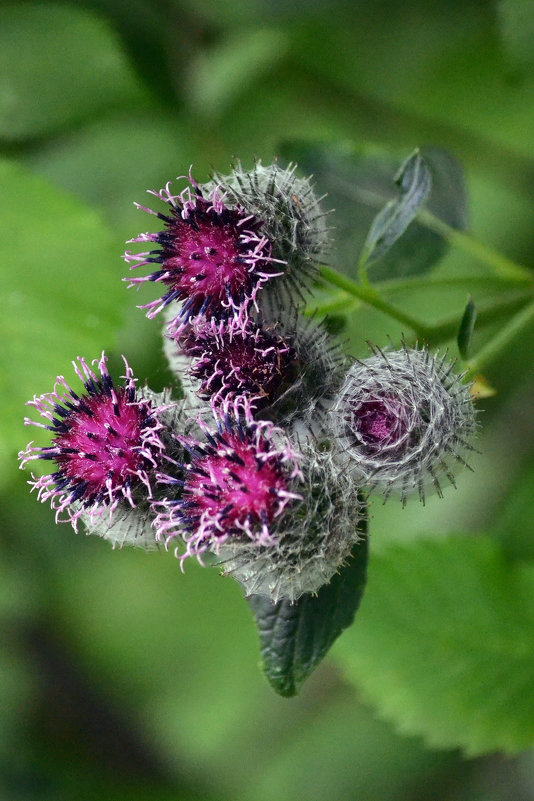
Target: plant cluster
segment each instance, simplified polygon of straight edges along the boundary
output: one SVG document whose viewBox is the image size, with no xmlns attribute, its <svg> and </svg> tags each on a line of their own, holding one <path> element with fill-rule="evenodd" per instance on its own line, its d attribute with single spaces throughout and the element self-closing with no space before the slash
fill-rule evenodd
<svg viewBox="0 0 534 801">
<path fill-rule="evenodd" d="M 41 501 L 50 501 L 58 522 L 67 520 L 118 545 L 173 546 L 182 564 L 190 557 L 216 563 L 243 585 L 247 596 L 265 596 L 271 603 L 294 602 L 327 586 L 361 545 L 367 493 L 374 489 L 406 499 L 413 493 L 423 501 L 429 485 L 440 494 L 443 481 L 454 483 L 454 465 L 463 464 L 477 425 L 469 385 L 446 355 L 431 353 L 426 347 L 376 348 L 368 359 L 351 361 L 322 322 L 305 316 L 305 303 L 330 248 L 327 219 L 309 179 L 298 178 L 292 164 L 287 169 L 258 162 L 250 172 L 238 164 L 229 176 L 215 175 L 209 183 L 199 185 L 190 173 L 183 190 L 175 194 L 170 183 L 154 196 L 165 204 L 164 211 L 138 207 L 156 217 L 163 230 L 135 236 L 131 243 L 147 243 L 151 249 L 123 256 L 132 269 L 148 268 L 147 274 L 127 279 L 131 288 L 148 282 L 161 287 L 161 295 L 144 306 L 149 319 L 162 313 L 165 352 L 186 396 L 178 400 L 139 387 L 126 360 L 122 384 L 111 380 L 104 352 L 91 366 L 79 356 L 75 369 L 84 389 L 75 392 L 60 375 L 53 391 L 29 401 L 43 421 L 25 420 L 52 432 L 52 444 L 40 447 L 31 443 L 20 455 L 21 467 L 34 460 L 52 460 L 55 470 L 30 482 Z"/>
</svg>

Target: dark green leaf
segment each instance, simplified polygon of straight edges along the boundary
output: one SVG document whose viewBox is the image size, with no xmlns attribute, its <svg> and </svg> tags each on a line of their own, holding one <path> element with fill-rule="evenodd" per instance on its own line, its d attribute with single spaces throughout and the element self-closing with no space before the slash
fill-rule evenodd
<svg viewBox="0 0 534 801">
<path fill-rule="evenodd" d="M 404 733 L 422 736 L 433 747 L 462 747 L 470 756 L 498 750 L 514 752 L 534 745 L 534 673 L 534 568 L 531 562 L 513 563 L 489 536 L 456 536 L 445 539 L 420 539 L 407 544 L 390 546 L 372 559 L 368 591 L 357 622 L 335 650 L 348 676 L 379 709 L 383 716 L 395 722 Z"/>
<path fill-rule="evenodd" d="M 399 186 L 400 192 L 399 198 L 388 202 L 375 218 L 372 224 L 363 248 L 360 260 L 360 265 L 365 266 L 375 261 L 384 255 L 404 232 L 428 197 L 431 189 L 431 174 L 417 149 L 401 167 L 395 179 L 395 183 Z"/>
<path fill-rule="evenodd" d="M 471 347 L 474 328 L 476 322 L 477 310 L 472 297 L 470 296 L 463 314 L 457 337 L 457 342 L 460 355 L 464 359 L 468 359 Z"/>
<path fill-rule="evenodd" d="M 276 692 L 287 697 L 297 694 L 302 684 L 324 657 L 336 639 L 353 621 L 364 591 L 368 556 L 366 521 L 359 526 L 363 537 L 354 547 L 349 561 L 328 584 L 322 587 L 316 595 L 305 595 L 292 605 L 288 600 L 274 604 L 265 596 L 251 596 L 249 601 L 259 629 L 261 649 L 265 674 Z"/>
<path fill-rule="evenodd" d="M 377 212 L 396 197 L 394 179 L 400 160 L 398 155 L 373 146 L 300 142 L 287 142 L 281 149 L 282 157 L 298 162 L 300 173 L 313 175 L 317 191 L 328 195 L 323 204 L 326 209 L 335 209 L 329 219 L 335 234 L 336 246 L 332 266 L 355 278 L 357 270 L 357 254 L 361 253 L 369 231 Z M 416 218 L 396 243 L 373 264 L 372 276 L 375 281 L 420 274 L 429 271 L 446 252 L 447 246 L 441 237 L 426 228 Z M 420 153 L 431 174 L 432 189 L 426 203 L 427 209 L 453 227 L 461 229 L 467 227 L 467 196 L 462 167 L 448 152 L 434 148 L 422 148 Z"/>
</svg>

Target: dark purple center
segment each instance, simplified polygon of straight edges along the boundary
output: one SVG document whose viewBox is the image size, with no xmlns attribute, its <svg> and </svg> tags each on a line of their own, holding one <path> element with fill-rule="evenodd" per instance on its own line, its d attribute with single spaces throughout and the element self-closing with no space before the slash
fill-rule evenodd
<svg viewBox="0 0 534 801">
<path fill-rule="evenodd" d="M 201 312 L 210 316 L 219 316 L 230 305 L 240 305 L 252 293 L 262 274 L 269 274 L 271 243 L 261 235 L 261 222 L 239 210 L 225 208 L 217 210 L 204 198 L 199 197 L 196 201 L 197 207 L 189 211 L 184 219 L 180 208 L 173 211 L 175 216 L 167 218 L 167 229 L 157 237 L 163 250 L 153 252 L 151 261 L 161 262 L 161 269 L 151 276 L 151 280 L 160 281 L 170 287 L 163 299 L 166 304 L 176 300 L 183 301 L 186 306 L 187 317 Z"/>
<path fill-rule="evenodd" d="M 398 417 L 392 409 L 390 405 L 382 401 L 372 401 L 361 404 L 355 413 L 355 417 L 358 421 L 358 428 L 360 433 L 365 440 L 377 441 L 388 439 L 398 424 Z"/>
<path fill-rule="evenodd" d="M 273 519 L 279 506 L 278 491 L 286 492 L 288 488 L 280 458 L 267 455 L 269 444 L 261 439 L 255 442 L 232 431 L 218 437 L 217 447 L 205 446 L 204 452 L 208 454 L 193 462 L 190 476 L 184 487 L 184 498 L 187 502 L 187 516 L 190 527 L 205 526 L 207 517 L 213 521 L 207 525 L 212 536 L 225 536 L 229 533 L 241 535 L 252 526 L 268 525 Z"/>
<path fill-rule="evenodd" d="M 222 397 L 243 395 L 256 400 L 255 408 L 271 403 L 284 392 L 288 385 L 295 377 L 297 353 L 287 340 L 265 329 L 249 326 L 244 329 L 232 332 L 226 331 L 215 336 L 208 331 L 197 336 L 188 333 L 180 342 L 184 352 L 193 357 L 191 374 L 202 382 L 199 391 L 200 396 L 207 399 L 220 395 Z"/>
<path fill-rule="evenodd" d="M 56 425 L 60 432 L 54 437 L 52 450 L 60 451 L 53 457 L 60 469 L 55 475 L 58 484 L 69 485 L 77 491 L 77 497 L 88 503 L 110 501 L 116 492 L 138 483 L 140 473 L 148 466 L 153 466 L 143 451 L 143 430 L 154 425 L 148 403 L 131 403 L 131 394 L 124 387 L 115 387 L 115 399 L 106 393 L 98 393 L 80 398 L 76 408 L 71 411 L 62 413 L 63 420 L 58 421 Z"/>
<path fill-rule="evenodd" d="M 388 397 L 376 398 L 354 405 L 346 419 L 348 436 L 356 441 L 357 445 L 368 452 L 373 452 L 385 446 L 394 445 L 400 441 L 406 433 L 402 415 L 402 405 L 398 399 Z"/>
</svg>

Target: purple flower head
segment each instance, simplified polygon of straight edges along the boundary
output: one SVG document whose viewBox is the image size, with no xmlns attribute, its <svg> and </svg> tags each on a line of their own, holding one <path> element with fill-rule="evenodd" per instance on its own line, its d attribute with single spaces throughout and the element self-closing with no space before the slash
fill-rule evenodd
<svg viewBox="0 0 534 801">
<path fill-rule="evenodd" d="M 181 499 L 166 502 L 155 523 L 159 537 L 168 543 L 176 536 L 181 537 L 187 546 L 181 561 L 192 555 L 200 556 L 207 551 L 217 554 L 221 546 L 228 541 L 246 541 L 257 545 L 274 545 L 273 525 L 289 505 L 300 497 L 292 491 L 292 485 L 299 476 L 298 455 L 284 436 L 271 423 L 254 421 L 249 407 L 246 403 L 230 412 L 215 412 L 216 430 L 210 430 L 201 419 L 200 425 L 204 433 L 204 442 L 194 438 L 179 438 L 190 454 L 190 464 L 183 465 L 184 479 L 162 474 L 159 479 L 164 483 L 183 485 Z"/>
<path fill-rule="evenodd" d="M 160 419 L 169 407 L 159 406 L 136 389 L 133 373 L 125 359 L 124 383 L 116 386 L 108 373 L 105 354 L 98 360 L 99 377 L 81 356 L 73 363 L 75 372 L 84 384 L 83 393 L 77 394 L 60 375 L 53 390 L 27 403 L 39 412 L 44 423 L 25 418 L 25 424 L 38 426 L 52 432 L 52 444 L 44 447 L 34 446 L 32 442 L 19 456 L 22 469 L 30 460 L 52 460 L 56 468 L 52 474 L 32 478 L 31 487 L 37 490 L 39 501 L 50 501 L 58 522 L 70 521 L 75 529 L 80 516 L 86 522 L 95 519 L 108 509 L 110 516 L 120 504 L 134 508 L 139 498 L 151 497 L 151 482 L 155 469 L 159 466 L 165 447 L 161 437 L 164 426 Z"/>
<path fill-rule="evenodd" d="M 265 167 L 259 160 L 250 171 L 245 171 L 238 160 L 232 173 L 226 176 L 215 172 L 213 181 L 206 186 L 211 189 L 219 187 L 228 203 L 246 208 L 264 221 L 263 231 L 273 244 L 273 256 L 282 261 L 281 277 L 267 286 L 268 294 L 273 293 L 277 304 L 288 300 L 293 303 L 304 299 L 302 290 L 308 291 L 317 274 L 317 265 L 324 263 L 329 251 L 329 242 L 326 214 L 320 204 L 322 198 L 317 198 L 310 178 L 301 178 L 296 175 L 297 164 L 290 164 L 284 170 L 276 162 Z"/>
<path fill-rule="evenodd" d="M 249 319 L 243 326 L 231 321 L 218 323 L 214 321 L 189 327 L 173 340 L 174 348 L 189 359 L 188 373 L 197 389 L 197 395 L 204 401 L 210 400 L 216 406 L 244 395 L 257 410 L 268 406 L 297 379 L 297 353 L 290 336 L 279 335 L 277 326 L 260 326 Z"/>
<path fill-rule="evenodd" d="M 153 524 L 155 516 L 154 504 L 160 502 L 163 497 L 178 497 L 181 491 L 176 488 L 165 488 L 152 480 L 150 495 L 146 491 L 145 485 L 141 484 L 138 490 L 134 490 L 135 506 L 126 501 L 122 501 L 108 514 L 93 514 L 83 511 L 79 518 L 83 525 L 87 535 L 96 535 L 110 542 L 114 548 L 122 548 L 129 545 L 147 550 L 158 549 L 159 545 Z M 182 432 L 187 414 L 183 401 L 171 402 L 169 389 L 156 394 L 146 386 L 137 390 L 138 399 L 148 401 L 159 410 L 158 418 L 164 427 L 159 433 L 165 449 L 161 459 L 163 464 L 174 465 L 177 460 L 183 461 L 185 452 L 171 432 Z"/>
<path fill-rule="evenodd" d="M 258 415 L 265 416 L 279 424 L 287 424 L 296 417 L 318 419 L 342 382 L 344 362 L 339 345 L 328 334 L 325 329 L 311 321 L 303 322 L 292 313 L 290 320 L 274 323 L 258 322 L 250 318 L 243 324 L 238 321 L 200 321 L 191 325 L 179 334 L 166 338 L 165 347 L 171 368 L 180 378 L 187 388 L 203 400 L 218 406 L 243 396 L 247 399 Z"/>
<path fill-rule="evenodd" d="M 360 536 L 357 529 L 362 509 L 357 481 L 335 461 L 331 452 L 306 439 L 296 450 L 282 431 L 266 421 L 252 419 L 250 405 L 242 400 L 226 408 L 213 411 L 217 425 L 213 431 L 201 421 L 204 436 L 180 438 L 190 454 L 190 463 L 182 465 L 181 475 L 159 474 L 160 482 L 181 487 L 181 497 L 158 504 L 162 508 L 155 521 L 158 537 L 169 545 L 176 537 L 184 543 L 185 550 L 177 546 L 176 553 L 183 563 L 190 556 L 215 558 L 222 567 L 224 575 L 230 575 L 241 583 L 247 594 L 263 594 L 275 601 L 283 599 L 294 601 L 303 594 L 315 592 L 332 578 L 347 558 Z"/>
<path fill-rule="evenodd" d="M 447 355 L 431 354 L 425 349 L 412 349 L 405 346 L 400 350 L 383 352 L 376 348 L 372 357 L 355 363 L 348 372 L 338 397 L 333 405 L 331 417 L 332 425 L 355 475 L 372 489 L 376 487 L 384 491 L 386 497 L 393 491 L 399 491 L 403 502 L 410 493 L 417 493 L 424 503 L 426 486 L 432 486 L 441 497 L 443 480 L 453 484 L 455 463 L 466 464 L 463 455 L 466 450 L 472 450 L 471 441 L 476 429 L 475 413 L 469 387 L 454 370 L 454 363 L 447 359 Z"/>
<path fill-rule="evenodd" d="M 354 545 L 360 538 L 358 527 L 362 519 L 362 506 L 358 482 L 334 459 L 331 451 L 319 448 L 313 440 L 307 439 L 301 444 L 300 459 L 300 475 L 291 488 L 300 498 L 287 507 L 273 526 L 274 544 L 254 543 L 247 539 L 229 538 L 217 550 L 225 575 L 230 575 L 241 583 L 247 595 L 257 594 L 268 596 L 275 603 L 284 599 L 293 602 L 306 593 L 315 593 L 332 579 L 348 558 Z"/>
<path fill-rule="evenodd" d="M 238 205 L 230 207 L 224 203 L 219 187 L 214 184 L 208 191 L 197 184 L 190 174 L 189 185 L 178 195 L 172 194 L 169 183 L 163 190 L 150 192 L 170 206 L 166 215 L 137 204 L 139 208 L 157 216 L 164 224 L 164 230 L 158 233 L 145 233 L 129 241 L 154 243 L 157 249 L 135 254 L 128 252 L 123 256 L 132 269 L 143 266 L 157 265 L 157 269 L 149 275 L 129 279 L 129 286 L 150 282 L 163 283 L 167 289 L 162 297 L 146 305 L 147 317 L 152 317 L 174 301 L 182 302 L 181 308 L 174 320 L 174 327 L 181 328 L 192 318 L 202 315 L 209 319 L 223 319 L 236 315 L 246 315 L 248 304 L 253 302 L 261 285 L 279 273 L 279 267 L 272 255 L 272 243 L 264 233 L 262 220 L 245 207 Z"/>
</svg>

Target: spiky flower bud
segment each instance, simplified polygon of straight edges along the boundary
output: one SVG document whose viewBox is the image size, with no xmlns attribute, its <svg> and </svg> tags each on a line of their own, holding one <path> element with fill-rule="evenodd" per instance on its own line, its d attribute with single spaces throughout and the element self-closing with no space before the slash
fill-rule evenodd
<svg viewBox="0 0 534 801">
<path fill-rule="evenodd" d="M 289 486 L 299 474 L 298 455 L 284 435 L 269 422 L 258 422 L 253 420 L 250 407 L 246 403 L 241 407 L 245 414 L 244 420 L 237 405 L 231 415 L 228 409 L 215 413 L 217 428 L 212 431 L 200 417 L 199 422 L 205 441 L 190 437 L 177 437 L 190 454 L 190 462 L 182 465 L 183 474 L 177 477 L 167 474 L 159 475 L 161 483 L 183 487 L 180 499 L 166 501 L 156 521 L 158 536 L 169 544 L 177 535 L 186 543 L 186 549 L 181 561 L 192 554 L 199 557 L 208 550 L 216 554 L 225 541 L 234 537 L 243 538 L 256 543 L 274 543 L 270 528 L 273 522 L 296 496 Z"/>
<path fill-rule="evenodd" d="M 102 353 L 100 360 L 96 360 L 100 378 L 81 356 L 73 363 L 75 372 L 83 384 L 83 392 L 79 394 L 70 388 L 63 376 L 58 376 L 54 390 L 27 402 L 39 412 L 44 423 L 25 418 L 25 424 L 38 426 L 52 432 L 52 444 L 44 447 L 34 446 L 32 441 L 19 455 L 22 469 L 32 460 L 51 460 L 57 469 L 51 474 L 32 478 L 31 484 L 41 502 L 50 501 L 58 522 L 71 522 L 76 531 L 80 518 L 86 523 L 89 531 L 105 536 L 104 531 L 96 530 L 100 518 L 106 511 L 108 519 L 104 527 L 109 534 L 107 538 L 114 542 L 112 515 L 118 510 L 118 519 L 127 516 L 128 509 L 134 509 L 151 497 L 156 469 L 160 467 L 165 450 L 163 438 L 166 426 L 161 420 L 170 407 L 157 403 L 155 398 L 146 397 L 137 389 L 132 370 L 125 359 L 124 384 L 116 385 L 108 373 L 106 355 Z M 134 518 L 127 518 L 126 525 L 130 526 L 131 536 L 119 535 L 117 542 L 134 541 L 142 536 Z"/>
<path fill-rule="evenodd" d="M 153 317 L 174 301 L 182 302 L 175 316 L 175 327 L 181 328 L 191 319 L 199 315 L 217 319 L 245 315 L 249 304 L 253 302 L 260 286 L 279 272 L 280 265 L 272 255 L 273 245 L 265 232 L 262 220 L 245 206 L 234 204 L 230 207 L 224 201 L 220 190 L 215 184 L 209 188 L 199 186 L 190 174 L 188 186 L 178 194 L 173 194 L 169 182 L 163 190 L 150 192 L 169 206 L 168 213 L 164 214 L 136 204 L 141 209 L 158 217 L 165 225 L 164 230 L 157 233 L 143 233 L 129 242 L 148 242 L 158 247 L 152 250 L 135 254 L 127 251 L 124 257 L 131 269 L 158 264 L 158 269 L 146 276 L 127 279 L 130 287 L 147 282 L 163 283 L 168 289 L 161 298 L 146 305 L 147 317 Z"/>
<path fill-rule="evenodd" d="M 276 521 L 272 529 L 275 544 L 252 543 L 243 538 L 233 538 L 226 541 L 218 551 L 224 575 L 230 575 L 242 584 L 247 596 L 255 594 L 269 596 L 274 603 L 284 599 L 294 602 L 306 593 L 314 593 L 330 581 L 348 559 L 353 546 L 360 538 L 357 528 L 362 518 L 362 507 L 358 485 L 349 473 L 341 468 L 328 450 L 321 450 L 309 439 L 301 447 L 300 462 L 301 478 L 293 485 L 300 498 L 292 503 Z"/>
<path fill-rule="evenodd" d="M 200 398 L 205 401 L 211 400 L 215 406 L 241 396 L 247 397 L 256 409 L 264 408 L 285 392 L 296 379 L 296 362 L 297 354 L 290 337 L 279 335 L 277 326 L 261 327 L 250 320 L 243 325 L 234 322 L 206 323 L 190 327 L 172 340 L 176 351 L 186 356 L 189 360 L 188 372 Z"/>
<path fill-rule="evenodd" d="M 282 263 L 283 280 L 273 281 L 270 287 L 277 295 L 284 297 L 283 287 L 294 294 L 301 294 L 302 289 L 308 289 L 317 273 L 317 265 L 324 262 L 329 249 L 328 229 L 325 221 L 326 215 L 320 204 L 321 198 L 317 198 L 310 178 L 301 178 L 296 175 L 297 164 L 290 164 L 284 170 L 276 162 L 265 167 L 259 159 L 250 171 L 245 171 L 238 160 L 229 175 L 214 174 L 213 181 L 205 185 L 212 190 L 218 187 L 229 205 L 246 208 L 264 222 L 262 229 L 274 248 L 272 255 Z"/>
<path fill-rule="evenodd" d="M 242 584 L 247 594 L 263 594 L 275 601 L 285 598 L 294 601 L 304 593 L 315 592 L 333 576 L 344 562 L 358 538 L 357 528 L 361 506 L 355 481 L 334 461 L 331 453 L 322 451 L 308 441 L 297 451 L 284 433 L 267 421 L 257 421 L 252 418 L 250 405 L 234 405 L 232 414 L 216 410 L 217 430 L 211 430 L 203 424 L 205 441 L 181 438 L 191 455 L 190 464 L 184 464 L 182 477 L 161 474 L 161 482 L 182 486 L 180 499 L 164 502 L 155 523 L 159 537 L 169 544 L 176 538 L 184 542 L 185 548 L 180 556 L 180 545 L 176 550 L 182 561 L 193 555 L 201 559 L 206 554 L 214 555 L 222 566 L 224 574 L 231 575 Z"/>
<path fill-rule="evenodd" d="M 354 363 L 348 372 L 340 392 L 331 410 L 331 426 L 337 437 L 343 456 L 351 466 L 353 475 L 371 489 L 378 488 L 388 497 L 393 490 L 399 492 L 403 503 L 408 495 L 416 493 L 424 503 L 426 487 L 432 486 L 441 497 L 443 481 L 454 484 L 454 469 L 459 464 L 465 465 L 464 453 L 472 448 L 471 441 L 476 430 L 476 418 L 469 387 L 455 371 L 455 363 L 444 354 L 431 354 L 428 350 L 404 347 L 400 350 L 384 352 L 376 348 L 372 357 Z"/>
<path fill-rule="evenodd" d="M 249 319 L 244 325 L 236 321 L 198 322 L 177 335 L 165 337 L 165 349 L 171 369 L 180 379 L 189 392 L 195 392 L 199 398 L 217 407 L 243 396 L 260 416 L 267 416 L 277 424 L 287 424 L 297 417 L 307 421 L 313 418 L 317 422 L 342 382 L 344 371 L 344 360 L 338 343 L 332 339 L 324 328 L 311 320 L 304 322 L 293 314 L 282 323 L 262 323 Z"/>
</svg>

